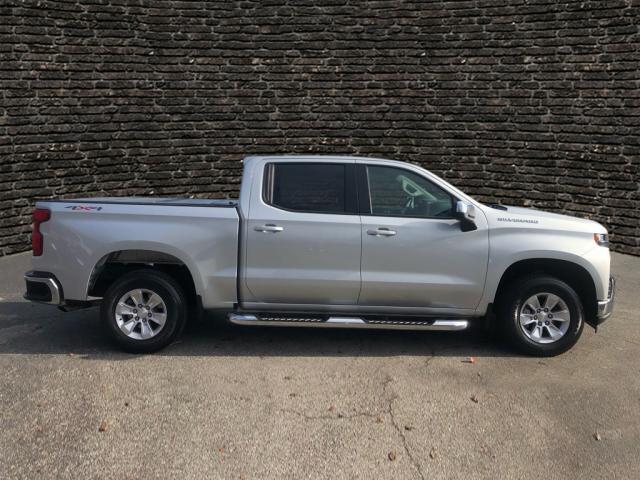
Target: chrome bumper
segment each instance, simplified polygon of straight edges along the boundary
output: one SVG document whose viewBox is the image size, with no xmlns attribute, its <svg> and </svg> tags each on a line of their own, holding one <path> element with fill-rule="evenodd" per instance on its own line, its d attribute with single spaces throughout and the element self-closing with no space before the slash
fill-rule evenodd
<svg viewBox="0 0 640 480">
<path fill-rule="evenodd" d="M 597 315 L 598 323 L 601 323 L 609 317 L 610 317 L 613 311 L 615 291 L 615 281 L 614 277 L 610 277 L 609 283 L 609 287 L 608 296 L 607 300 L 601 301 L 598 302 L 598 308 Z"/>
<path fill-rule="evenodd" d="M 62 288 L 56 278 L 51 274 L 44 272 L 39 272 L 29 271 L 24 276 L 26 284 L 26 292 L 24 298 L 30 301 L 55 305 L 61 305 L 63 302 Z"/>
</svg>

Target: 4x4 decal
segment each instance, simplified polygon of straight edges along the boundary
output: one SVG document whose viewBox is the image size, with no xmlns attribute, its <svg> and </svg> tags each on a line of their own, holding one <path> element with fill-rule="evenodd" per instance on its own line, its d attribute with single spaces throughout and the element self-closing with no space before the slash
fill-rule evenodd
<svg viewBox="0 0 640 480">
<path fill-rule="evenodd" d="M 70 205 L 63 208 L 74 210 L 72 211 L 98 211 L 102 210 L 102 207 L 91 206 L 79 205 Z"/>
</svg>

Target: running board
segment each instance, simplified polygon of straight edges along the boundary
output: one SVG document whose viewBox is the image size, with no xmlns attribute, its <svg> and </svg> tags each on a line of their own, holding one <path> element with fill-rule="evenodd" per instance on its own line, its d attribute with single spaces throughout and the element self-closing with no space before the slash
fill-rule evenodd
<svg viewBox="0 0 640 480">
<path fill-rule="evenodd" d="M 439 319 L 431 321 L 385 319 L 381 320 L 367 320 L 357 317 L 346 317 L 332 316 L 328 318 L 309 316 L 289 316 L 285 317 L 275 316 L 260 316 L 253 314 L 230 313 L 228 317 L 230 322 L 237 325 L 264 326 L 294 326 L 309 327 L 342 328 L 386 329 L 407 330 L 454 331 L 461 331 L 469 328 L 469 321 L 460 319 Z"/>
</svg>

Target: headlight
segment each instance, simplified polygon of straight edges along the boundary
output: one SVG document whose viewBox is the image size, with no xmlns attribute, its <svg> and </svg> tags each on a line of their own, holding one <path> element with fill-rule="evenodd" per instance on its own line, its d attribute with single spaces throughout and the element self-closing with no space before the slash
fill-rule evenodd
<svg viewBox="0 0 640 480">
<path fill-rule="evenodd" d="M 609 237 L 607 233 L 601 234 L 603 233 L 595 233 L 594 236 L 594 240 L 599 246 L 608 247 L 609 245 Z"/>
</svg>

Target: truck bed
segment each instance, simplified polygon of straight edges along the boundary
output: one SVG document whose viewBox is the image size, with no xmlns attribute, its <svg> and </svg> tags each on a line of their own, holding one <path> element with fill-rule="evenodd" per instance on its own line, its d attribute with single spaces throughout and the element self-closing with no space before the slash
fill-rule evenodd
<svg viewBox="0 0 640 480">
<path fill-rule="evenodd" d="M 64 287 L 64 299 L 86 301 L 90 296 L 92 280 L 101 266 L 115 256 L 144 257 L 144 252 L 157 252 L 189 268 L 197 293 L 201 297 L 205 308 L 231 309 L 237 301 L 237 270 L 239 227 L 240 221 L 235 200 L 225 200 L 149 197 L 107 197 L 101 198 L 54 199 L 37 201 L 36 207 L 49 209 L 51 216 L 50 220 L 42 224 L 41 230 L 44 235 L 44 250 L 42 256 L 33 258 L 34 270 L 45 270 L 55 275 Z"/>
<path fill-rule="evenodd" d="M 42 200 L 47 202 L 96 204 L 94 203 L 107 204 L 122 204 L 160 206 L 183 206 L 206 207 L 236 207 L 238 204 L 238 200 L 232 199 L 204 199 L 177 197 L 96 197 L 92 198 L 61 199 L 49 200 Z"/>
</svg>

